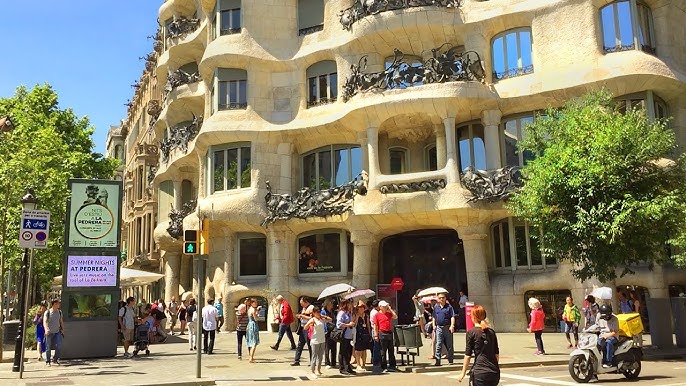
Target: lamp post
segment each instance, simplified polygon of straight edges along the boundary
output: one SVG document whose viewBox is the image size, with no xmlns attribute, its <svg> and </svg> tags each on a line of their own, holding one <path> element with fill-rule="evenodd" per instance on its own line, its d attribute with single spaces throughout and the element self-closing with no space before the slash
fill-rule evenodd
<svg viewBox="0 0 686 386">
<path fill-rule="evenodd" d="M 8 284 L 7 289 L 8 295 L 5 299 L 4 281 L 5 271 L 5 260 L 6 216 L 7 215 L 6 210 L 3 210 L 1 224 L 2 229 L 0 232 L 0 294 L 0 337 L 4 337 L 3 330 L 2 321 L 5 320 L 2 316 L 9 316 L 9 312 L 5 312 L 5 306 L 9 309 L 9 274 L 8 277 Z M 15 126 L 9 116 L 0 117 L 0 134 L 9 134 Z M 4 208 L 8 207 L 10 186 L 7 182 L 3 187 L 5 191 L 4 199 L 5 197 Z M 3 355 L 3 344 L 0 344 L 0 359 Z M 6 139 L 2 138 L 4 142 Z M 5 305 L 5 301 L 8 303 Z"/>
<path fill-rule="evenodd" d="M 19 302 L 19 322 L 18 331 L 15 344 L 15 350 L 12 372 L 20 372 L 22 365 L 24 342 L 24 328 L 26 316 L 26 304 L 28 280 L 29 252 L 29 248 L 25 248 L 23 254 L 21 270 L 21 286 Z M 26 193 L 21 200 L 23 210 L 35 210 L 38 204 L 38 200 L 31 188 L 27 188 Z"/>
</svg>

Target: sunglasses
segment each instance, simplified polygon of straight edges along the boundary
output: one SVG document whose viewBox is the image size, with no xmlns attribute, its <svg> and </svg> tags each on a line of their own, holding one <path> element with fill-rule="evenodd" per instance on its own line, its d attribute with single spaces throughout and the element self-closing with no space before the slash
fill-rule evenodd
<svg viewBox="0 0 686 386">
<path fill-rule="evenodd" d="M 438 297 L 438 299 L 446 299 L 446 297 Z"/>
</svg>

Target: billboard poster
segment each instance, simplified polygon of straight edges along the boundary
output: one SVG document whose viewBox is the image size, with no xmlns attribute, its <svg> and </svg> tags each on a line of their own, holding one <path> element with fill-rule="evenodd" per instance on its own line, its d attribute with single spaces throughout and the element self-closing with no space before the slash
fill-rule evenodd
<svg viewBox="0 0 686 386">
<path fill-rule="evenodd" d="M 69 212 L 69 227 L 67 248 L 101 248 L 119 249 L 119 243 L 121 188 L 121 182 L 106 180 L 70 180 L 71 198 Z"/>
<path fill-rule="evenodd" d="M 397 291 L 393 289 L 391 284 L 377 284 L 377 289 L 376 293 L 377 295 L 377 299 L 386 301 L 390 304 L 391 308 L 397 311 Z"/>
<path fill-rule="evenodd" d="M 118 256 L 68 256 L 66 270 L 66 287 L 117 287 L 117 282 Z"/>
</svg>

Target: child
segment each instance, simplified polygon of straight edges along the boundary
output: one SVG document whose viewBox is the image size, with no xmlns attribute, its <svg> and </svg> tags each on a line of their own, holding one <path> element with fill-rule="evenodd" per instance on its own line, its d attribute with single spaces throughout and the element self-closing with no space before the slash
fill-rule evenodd
<svg viewBox="0 0 686 386">
<path fill-rule="evenodd" d="M 310 365 L 311 371 L 311 377 L 316 379 L 317 377 L 322 375 L 321 368 L 322 361 L 324 356 L 325 338 L 324 322 L 321 315 L 320 308 L 315 305 L 312 311 L 312 317 L 303 328 L 304 334 L 312 327 L 312 331 L 310 339 L 311 349 L 311 361 Z"/>
<path fill-rule="evenodd" d="M 568 343 L 567 348 L 577 347 L 579 338 L 578 330 L 579 324 L 581 317 L 581 313 L 577 306 L 573 302 L 573 297 L 566 297 L 566 304 L 563 313 L 563 319 L 566 325 L 565 330 L 566 339 Z M 573 333 L 575 341 L 573 346 L 571 341 L 570 333 Z"/>
<path fill-rule="evenodd" d="M 544 321 L 545 315 L 541 304 L 539 300 L 535 298 L 531 298 L 528 300 L 528 304 L 531 309 L 531 320 L 527 329 L 527 332 L 534 333 L 537 347 L 537 352 L 536 350 L 535 355 L 544 355 L 545 353 L 542 338 L 542 334 L 544 327 Z"/>
</svg>

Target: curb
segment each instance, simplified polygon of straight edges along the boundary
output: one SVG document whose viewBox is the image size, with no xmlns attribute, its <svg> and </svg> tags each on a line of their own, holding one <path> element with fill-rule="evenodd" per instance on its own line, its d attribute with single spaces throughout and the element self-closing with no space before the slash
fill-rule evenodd
<svg viewBox="0 0 686 386">
<path fill-rule="evenodd" d="M 162 386 L 210 386 L 217 385 L 213 379 L 201 378 L 194 381 L 189 381 L 167 382 L 155 383 L 155 385 Z M 150 386 L 150 383 L 145 383 L 143 384 L 132 384 L 132 386 Z"/>
</svg>

